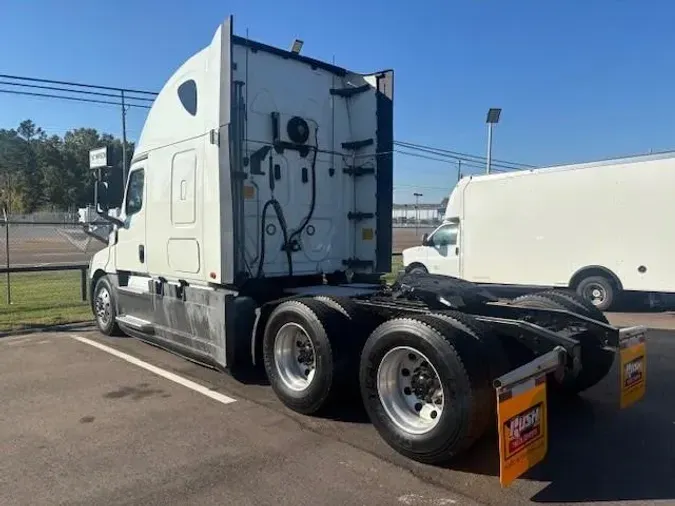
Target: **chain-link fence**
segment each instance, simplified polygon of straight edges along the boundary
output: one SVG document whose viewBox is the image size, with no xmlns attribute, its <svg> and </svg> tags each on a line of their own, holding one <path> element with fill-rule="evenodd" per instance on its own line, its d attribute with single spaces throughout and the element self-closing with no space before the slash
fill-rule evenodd
<svg viewBox="0 0 675 506">
<path fill-rule="evenodd" d="M 70 213 L 50 213 L 15 216 L 10 216 L 6 222 L 0 221 L 0 332 L 21 328 L 88 320 L 92 318 L 90 308 L 86 298 L 86 268 L 93 254 L 106 245 L 85 232 L 84 224 L 77 221 L 78 217 Z M 432 231 L 434 227 L 421 225 L 415 226 L 393 227 L 393 274 L 399 271 L 402 266 L 400 253 L 406 248 L 419 245 L 423 234 Z M 107 237 L 108 225 L 102 223 L 88 229 L 102 238 Z"/>
<path fill-rule="evenodd" d="M 83 224 L 77 222 L 77 216 L 67 213 L 50 213 L 7 217 L 7 221 L 0 221 L 0 332 L 11 330 L 88 320 L 91 314 L 86 298 L 86 269 L 91 256 L 105 244 L 85 233 Z"/>
<path fill-rule="evenodd" d="M 394 225 L 393 232 L 393 245 L 392 249 L 394 255 L 400 254 L 404 249 L 420 245 L 423 237 L 425 233 L 430 233 L 439 225 L 433 224 L 414 224 L 410 225 Z"/>
</svg>

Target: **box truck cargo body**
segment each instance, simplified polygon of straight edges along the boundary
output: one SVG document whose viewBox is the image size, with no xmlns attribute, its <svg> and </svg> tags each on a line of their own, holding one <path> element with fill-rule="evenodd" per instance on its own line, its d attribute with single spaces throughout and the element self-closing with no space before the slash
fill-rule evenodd
<svg viewBox="0 0 675 506">
<path fill-rule="evenodd" d="M 675 239 L 673 189 L 675 185 L 675 153 L 664 153 L 591 163 L 462 178 L 450 195 L 443 224 L 428 237 L 424 245 L 403 252 L 405 268 L 458 277 L 478 283 L 530 287 L 571 287 L 602 309 L 610 308 L 622 291 L 675 292 L 675 266 L 673 262 Z"/>
<path fill-rule="evenodd" d="M 590 388 L 610 372 L 616 353 L 632 339 L 644 339 L 645 328 L 613 328 L 597 310 L 584 306 L 574 294 L 550 294 L 502 303 L 481 288 L 459 279 L 429 275 L 403 275 L 390 287 L 379 280 L 391 268 L 393 175 L 393 70 L 362 74 L 233 35 L 231 18 L 219 27 L 210 44 L 185 62 L 167 82 L 151 107 L 130 166 L 121 215 L 110 216 L 109 169 L 95 155 L 97 214 L 113 224 L 107 247 L 93 255 L 89 270 L 92 308 L 99 331 L 108 336 L 126 333 L 245 380 L 253 372 L 263 373 L 282 404 L 302 414 L 318 413 L 343 398 L 362 401 L 378 432 L 397 452 L 430 464 L 449 460 L 475 442 L 499 417 L 498 399 L 542 391 L 548 377 L 562 390 L 576 393 Z M 545 395 L 535 405 L 524 407 L 541 410 Z M 526 468 L 544 458 L 540 451 Z M 525 468 L 504 478 L 505 484 Z M 539 428 L 545 434 L 545 416 Z"/>
</svg>

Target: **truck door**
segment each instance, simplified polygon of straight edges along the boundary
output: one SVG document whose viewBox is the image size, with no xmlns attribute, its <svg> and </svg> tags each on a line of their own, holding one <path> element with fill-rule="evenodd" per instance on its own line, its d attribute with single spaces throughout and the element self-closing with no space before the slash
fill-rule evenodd
<svg viewBox="0 0 675 506">
<path fill-rule="evenodd" d="M 427 239 L 427 267 L 430 273 L 456 277 L 460 277 L 459 268 L 459 250 L 458 241 L 459 223 L 449 223 L 441 226 Z"/>
<path fill-rule="evenodd" d="M 146 235 L 146 207 L 143 203 L 146 199 L 145 170 L 143 166 L 133 166 L 129 174 L 123 209 L 124 226 L 119 228 L 117 232 L 118 236 L 116 247 L 116 270 L 140 274 L 147 273 L 146 253 L 145 249 Z"/>
</svg>

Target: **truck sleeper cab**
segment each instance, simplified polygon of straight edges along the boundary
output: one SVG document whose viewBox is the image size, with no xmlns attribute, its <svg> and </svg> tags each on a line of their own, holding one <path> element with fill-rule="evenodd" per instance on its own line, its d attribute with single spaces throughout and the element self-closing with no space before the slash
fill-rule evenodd
<svg viewBox="0 0 675 506">
<path fill-rule="evenodd" d="M 501 304 L 481 287 L 453 277 L 403 274 L 391 288 L 378 280 L 391 266 L 393 106 L 393 72 L 363 75 L 232 35 L 231 18 L 218 29 L 210 46 L 191 58 L 169 79 L 150 111 L 128 174 L 122 214 L 115 220 L 108 246 L 93 256 L 89 272 L 93 313 L 103 335 L 128 334 L 243 379 L 252 368 L 263 369 L 281 403 L 298 412 L 311 415 L 326 409 L 346 392 L 361 398 L 376 429 L 399 452 L 421 462 L 442 463 L 471 446 L 492 423 L 498 391 L 549 374 L 554 387 L 577 393 L 593 386 L 609 372 L 616 353 L 628 337 L 644 336 L 644 328 L 618 329 L 609 325 L 602 315 L 573 294 L 545 294 Z M 100 216 L 108 216 L 104 181 L 99 182 Z"/>
</svg>

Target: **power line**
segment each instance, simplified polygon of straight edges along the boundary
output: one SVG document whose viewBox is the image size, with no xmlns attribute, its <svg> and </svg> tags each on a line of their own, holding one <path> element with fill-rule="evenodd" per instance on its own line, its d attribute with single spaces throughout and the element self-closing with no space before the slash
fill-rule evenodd
<svg viewBox="0 0 675 506">
<path fill-rule="evenodd" d="M 12 90 L 0 89 L 0 93 L 20 95 L 39 97 L 60 99 L 74 101 L 118 106 L 122 106 L 122 102 L 116 102 L 84 98 L 80 97 L 71 97 L 59 95 Z M 150 109 L 150 105 L 132 104 L 124 104 L 128 107 L 132 107 Z"/>
<path fill-rule="evenodd" d="M 94 103 L 127 107 L 133 107 L 149 109 L 149 106 L 128 102 L 135 101 L 151 102 L 155 99 L 144 97 L 134 97 L 133 93 L 156 97 L 159 93 L 150 91 L 88 84 L 70 81 L 63 81 L 14 75 L 0 74 L 0 78 L 23 82 L 0 81 L 0 85 L 13 86 L 75 94 L 81 94 L 113 98 L 120 98 L 119 102 L 93 99 L 76 96 L 60 95 L 13 90 L 0 89 L 0 93 L 68 100 L 77 102 Z M 394 145 L 418 152 L 414 153 L 395 149 L 394 152 L 404 155 L 430 160 L 442 163 L 459 164 L 460 161 L 464 167 L 483 170 L 486 162 L 486 157 L 405 141 L 394 141 Z M 501 160 L 493 159 L 491 165 L 496 172 L 502 172 L 527 168 L 534 168 L 534 166 Z M 117 91 L 121 95 L 76 89 L 72 87 L 112 91 Z M 61 86 L 48 86 L 26 83 L 44 83 Z M 268 142 L 250 140 L 264 144 Z M 341 154 L 330 151 L 331 154 Z"/>
<path fill-rule="evenodd" d="M 437 155 L 464 161 L 471 161 L 485 163 L 488 158 L 478 155 L 473 155 L 436 147 L 402 141 L 394 141 L 394 144 L 409 149 L 414 149 L 431 153 Z M 512 169 L 535 168 L 535 166 L 514 162 L 492 159 L 492 164 L 496 164 L 504 168 Z"/>
<path fill-rule="evenodd" d="M 61 87 L 30 84 L 22 83 L 17 83 L 6 81 L 0 81 L 0 85 L 3 85 L 35 89 L 47 90 L 81 94 L 86 95 L 108 97 L 120 99 L 122 95 L 108 93 L 71 89 Z M 154 102 L 153 98 L 126 96 L 125 94 L 125 100 L 133 100 L 149 102 Z"/>
<path fill-rule="evenodd" d="M 461 161 L 463 168 L 471 168 L 481 170 L 485 170 L 485 165 L 472 160 L 462 159 L 445 159 L 433 157 L 417 153 L 413 153 L 396 149 L 395 148 L 394 152 L 402 155 L 439 162 L 455 166 L 459 169 L 458 162 Z M 518 169 L 504 168 L 493 168 L 491 169 L 496 172 L 507 172 Z"/>
<path fill-rule="evenodd" d="M 0 78 L 23 81 L 44 83 L 80 87 L 86 88 L 108 90 L 129 93 L 145 94 L 146 95 L 157 96 L 158 92 L 125 88 L 118 88 L 106 86 L 87 84 L 68 81 L 62 81 L 20 76 L 0 74 Z"/>
</svg>

